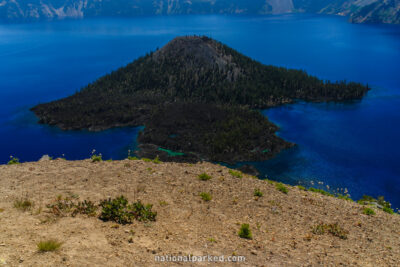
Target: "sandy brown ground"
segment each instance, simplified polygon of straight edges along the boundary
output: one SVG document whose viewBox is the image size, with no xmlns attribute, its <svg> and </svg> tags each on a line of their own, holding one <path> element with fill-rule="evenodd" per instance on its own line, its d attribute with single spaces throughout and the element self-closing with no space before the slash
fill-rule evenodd
<svg viewBox="0 0 400 267">
<path fill-rule="evenodd" d="M 225 167 L 209 163 L 189 164 L 166 163 L 158 164 L 140 161 L 120 161 L 93 163 L 89 160 L 81 161 L 55 160 L 0 167 L 0 208 L 5 210 L 0 213 L 0 266 L 172 266 L 176 265 L 187 266 L 390 266 L 400 266 L 400 216 L 387 214 L 378 209 L 373 217 L 362 214 L 363 207 L 355 203 L 300 190 L 291 186 L 287 195 L 277 190 L 273 184 L 246 176 L 241 179 L 232 176 Z M 46 209 L 46 205 L 60 195 L 79 195 L 80 200 L 88 199 L 94 201 L 123 194 L 131 201 L 141 200 L 154 205 L 153 209 L 158 212 L 157 221 L 152 223 L 136 222 L 116 228 L 114 222 L 104 222 L 95 217 L 80 215 L 76 217 L 57 217 Z M 155 255 L 190 255 L 246 256 L 246 261 L 239 263 L 155 263 Z M 329 234 L 316 235 L 311 232 L 312 227 L 320 222 L 337 223 L 349 232 L 347 241 Z M 53 238 L 64 243 L 57 252 L 38 253 L 37 242 Z M 24 212 L 14 208 L 13 202 L 21 197 L 30 199 L 35 203 L 33 210 Z M 237 234 L 241 223 L 249 223 L 253 233 L 253 240 L 241 239 Z M 204 202 L 199 196 L 199 192 L 210 192 L 214 198 L 209 202 Z M 214 177 L 208 181 L 201 181 L 196 177 L 204 171 Z M 253 194 L 255 188 L 260 188 L 264 196 L 256 200 Z"/>
</svg>

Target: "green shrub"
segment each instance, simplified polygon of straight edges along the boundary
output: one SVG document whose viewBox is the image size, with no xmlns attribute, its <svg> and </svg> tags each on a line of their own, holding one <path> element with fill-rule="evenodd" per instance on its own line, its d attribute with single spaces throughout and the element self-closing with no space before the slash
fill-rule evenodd
<svg viewBox="0 0 400 267">
<path fill-rule="evenodd" d="M 127 224 L 132 223 L 134 219 L 141 221 L 155 221 L 157 213 L 152 211 L 152 204 L 143 205 L 140 201 L 130 204 L 124 196 L 119 197 L 114 199 L 109 199 L 101 201 L 100 205 L 102 208 L 100 219 L 104 221 L 113 221 L 122 224 Z"/>
<path fill-rule="evenodd" d="M 377 200 L 371 196 L 366 195 L 362 195 L 364 196 L 359 200 L 356 202 L 363 205 L 366 205 L 372 202 L 377 202 Z"/>
<path fill-rule="evenodd" d="M 309 188 L 309 191 L 319 193 L 323 195 L 334 197 L 334 195 L 324 190 L 320 189 L 313 188 Z"/>
<path fill-rule="evenodd" d="M 336 194 L 336 197 L 340 199 L 343 199 L 349 201 L 353 201 L 350 197 L 349 195 L 345 195 L 338 193 L 340 194 Z"/>
<path fill-rule="evenodd" d="M 373 204 L 375 203 L 379 205 L 377 207 L 390 214 L 394 214 L 394 210 L 391 207 L 391 203 L 385 200 L 383 196 L 379 196 L 378 199 L 373 198 L 372 196 L 364 195 L 363 196 L 360 200 L 356 201 L 360 204 L 365 205 Z"/>
<path fill-rule="evenodd" d="M 321 223 L 315 226 L 314 226 L 312 230 L 313 234 L 321 235 L 327 233 L 340 238 L 341 239 L 347 239 L 347 236 L 349 232 L 345 230 L 336 223 L 332 224 L 327 224 Z"/>
<path fill-rule="evenodd" d="M 287 194 L 288 192 L 288 188 L 281 183 L 277 183 L 276 185 L 276 189 L 282 192 L 283 193 Z"/>
<path fill-rule="evenodd" d="M 163 200 L 161 200 L 160 202 L 159 200 L 159 205 L 162 207 L 169 205 L 167 204 L 169 203 Z"/>
<path fill-rule="evenodd" d="M 139 200 L 138 202 L 131 203 L 131 211 L 133 214 L 133 216 L 136 220 L 144 222 L 151 221 L 155 221 L 157 213 L 152 211 L 152 204 L 143 205 Z"/>
<path fill-rule="evenodd" d="M 383 211 L 390 214 L 394 214 L 394 210 L 392 208 L 384 206 L 382 209 Z"/>
<path fill-rule="evenodd" d="M 211 179 L 213 178 L 209 175 L 205 173 L 201 173 L 203 174 L 198 175 L 198 178 L 203 181 L 206 181 Z"/>
<path fill-rule="evenodd" d="M 262 197 L 263 196 L 263 192 L 261 191 L 259 190 L 261 189 L 255 189 L 254 192 L 254 196 L 257 197 Z"/>
<path fill-rule="evenodd" d="M 307 191 L 307 190 L 304 186 L 298 185 L 297 186 L 300 190 Z"/>
<path fill-rule="evenodd" d="M 10 161 L 8 161 L 7 165 L 21 164 L 20 163 L 20 162 L 18 158 L 11 156 L 10 157 Z"/>
<path fill-rule="evenodd" d="M 205 201 L 207 202 L 212 200 L 212 198 L 211 194 L 205 192 L 201 192 L 203 193 L 200 193 L 200 197 Z"/>
<path fill-rule="evenodd" d="M 263 179 L 271 185 L 273 185 L 277 183 L 271 180 L 266 178 L 267 179 Z"/>
<path fill-rule="evenodd" d="M 138 159 L 135 155 L 134 157 L 132 152 L 131 154 L 131 150 L 128 150 L 128 158 L 127 156 L 128 160 L 139 160 L 139 157 Z"/>
<path fill-rule="evenodd" d="M 49 252 L 58 250 L 61 247 L 62 243 L 57 241 L 58 240 L 49 240 L 45 241 L 42 241 L 37 244 L 37 249 L 38 247 L 39 252 Z"/>
<path fill-rule="evenodd" d="M 101 162 L 102 160 L 102 155 L 101 153 L 97 154 L 96 155 L 96 150 L 93 150 L 91 154 L 91 158 L 92 162 Z"/>
<path fill-rule="evenodd" d="M 72 214 L 72 216 L 76 216 L 78 214 L 82 214 L 90 216 L 96 216 L 96 212 L 98 208 L 94 203 L 90 201 L 85 200 L 82 202 L 78 202 L 78 203 L 74 208 Z"/>
<path fill-rule="evenodd" d="M 252 239 L 252 234 L 249 224 L 242 224 L 238 233 L 239 237 L 247 239 Z"/>
<path fill-rule="evenodd" d="M 156 156 L 156 157 L 152 162 L 156 164 L 158 164 L 162 163 L 162 160 L 161 162 L 158 156 Z"/>
<path fill-rule="evenodd" d="M 14 207 L 17 209 L 24 211 L 30 210 L 33 206 L 33 202 L 27 199 L 18 199 L 14 201 Z"/>
<path fill-rule="evenodd" d="M 143 158 L 141 159 L 145 162 L 152 162 L 152 160 L 148 158 Z"/>
<path fill-rule="evenodd" d="M 53 203 L 46 205 L 47 208 L 50 209 L 52 213 L 58 216 L 66 216 L 67 214 L 68 213 L 73 211 L 76 206 L 76 205 L 71 198 L 65 197 L 67 198 L 63 198 L 62 195 L 59 195 Z"/>
<path fill-rule="evenodd" d="M 242 178 L 243 176 L 242 172 L 233 170 L 229 170 L 229 173 L 234 177 L 238 178 Z"/>
<path fill-rule="evenodd" d="M 370 215 L 375 215 L 375 211 L 373 209 L 369 208 L 367 208 L 367 207 L 363 209 L 363 214 Z"/>
</svg>

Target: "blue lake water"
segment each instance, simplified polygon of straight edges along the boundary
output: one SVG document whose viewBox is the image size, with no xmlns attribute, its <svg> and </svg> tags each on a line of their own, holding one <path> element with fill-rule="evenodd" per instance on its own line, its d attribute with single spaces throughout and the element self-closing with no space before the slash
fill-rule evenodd
<svg viewBox="0 0 400 267">
<path fill-rule="evenodd" d="M 295 148 L 284 152 L 268 162 L 257 163 L 257 167 L 273 179 L 293 184 L 301 184 L 323 187 L 328 184 L 331 188 L 347 188 L 354 198 L 358 198 L 364 193 L 375 196 L 383 195 L 396 206 L 400 206 L 400 27 L 391 25 L 355 25 L 347 23 L 345 18 L 330 16 L 300 15 L 276 16 L 199 16 L 146 17 L 129 19 L 102 19 L 50 22 L 30 24 L 0 25 L 0 163 L 6 163 L 12 154 L 24 161 L 38 160 L 44 153 L 53 156 L 65 155 L 67 159 L 88 158 L 94 148 L 106 158 L 120 159 L 126 157 L 128 149 L 134 149 L 138 128 L 113 129 L 104 132 L 94 133 L 84 131 L 64 132 L 52 127 L 37 125 L 35 116 L 29 110 L 33 105 L 67 96 L 104 74 L 130 62 L 140 56 L 163 45 L 177 35 L 204 34 L 219 40 L 262 63 L 302 69 L 323 79 L 340 80 L 353 80 L 369 84 L 373 88 L 364 100 L 353 103 L 339 104 L 325 104 L 299 103 L 271 109 L 264 112 L 270 119 L 281 127 L 279 135 L 299 145 Z"/>
</svg>

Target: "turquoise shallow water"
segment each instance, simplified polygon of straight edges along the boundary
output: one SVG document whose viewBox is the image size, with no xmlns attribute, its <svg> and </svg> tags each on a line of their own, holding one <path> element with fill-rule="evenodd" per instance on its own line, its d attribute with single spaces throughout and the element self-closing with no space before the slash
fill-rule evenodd
<svg viewBox="0 0 400 267">
<path fill-rule="evenodd" d="M 88 158 L 94 148 L 106 158 L 120 159 L 126 157 L 128 149 L 135 149 L 138 128 L 115 129 L 97 133 L 91 133 L 83 131 L 63 132 L 55 128 L 36 124 L 36 119 L 28 110 L 33 105 L 69 95 L 100 76 L 130 62 L 140 56 L 163 45 L 177 35 L 205 34 L 221 41 L 263 63 L 303 69 L 324 79 L 339 80 L 353 80 L 369 84 L 373 89 L 363 101 L 341 104 L 331 103 L 327 104 L 299 103 L 266 110 L 264 114 L 281 127 L 279 135 L 299 145 L 295 148 L 284 152 L 268 162 L 255 163 L 261 171 L 274 179 L 293 184 L 301 184 L 335 188 L 347 188 L 355 199 L 364 193 L 374 195 L 385 195 L 396 207 L 400 207 L 400 145 L 398 139 L 400 131 L 400 27 L 388 25 L 352 25 L 341 17 L 306 15 L 285 15 L 279 16 L 190 16 L 150 17 L 127 19 L 102 19 L 49 22 L 32 24 L 0 25 L 0 163 L 6 163 L 12 154 L 24 161 L 37 160 L 43 154 L 58 156 L 64 155 L 69 159 Z"/>
</svg>

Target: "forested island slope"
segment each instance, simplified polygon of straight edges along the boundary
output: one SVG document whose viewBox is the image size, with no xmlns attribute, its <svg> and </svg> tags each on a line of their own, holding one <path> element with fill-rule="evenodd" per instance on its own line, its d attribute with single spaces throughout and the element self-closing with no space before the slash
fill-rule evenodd
<svg viewBox="0 0 400 267">
<path fill-rule="evenodd" d="M 142 153 L 153 156 L 160 155 L 165 160 L 171 159 L 171 151 L 177 151 L 179 155 L 172 160 L 196 161 L 201 159 L 230 162 L 264 160 L 293 145 L 274 135 L 278 128 L 256 110 L 293 102 L 299 99 L 309 101 L 343 101 L 363 98 L 369 87 L 356 83 L 322 81 L 302 71 L 264 65 L 243 55 L 223 44 L 207 37 L 188 36 L 176 38 L 161 49 L 151 53 L 101 78 L 70 97 L 31 108 L 40 119 L 40 123 L 55 125 L 65 130 L 81 129 L 100 130 L 122 126 L 146 126 L 139 136 L 139 141 L 142 145 Z"/>
</svg>

